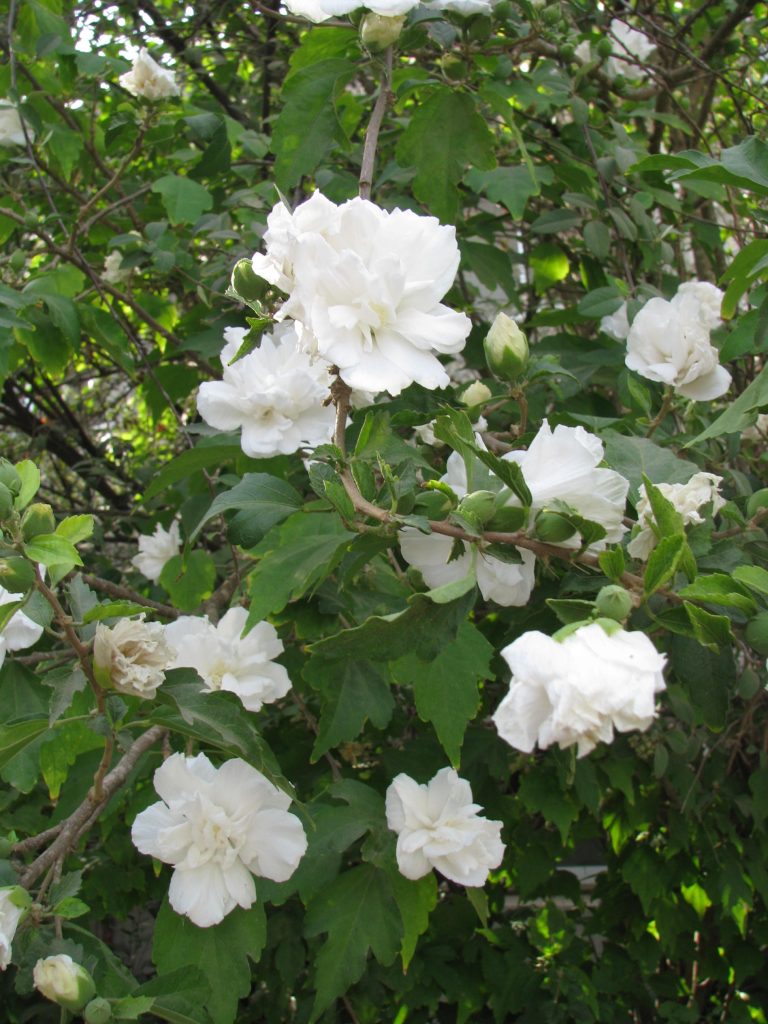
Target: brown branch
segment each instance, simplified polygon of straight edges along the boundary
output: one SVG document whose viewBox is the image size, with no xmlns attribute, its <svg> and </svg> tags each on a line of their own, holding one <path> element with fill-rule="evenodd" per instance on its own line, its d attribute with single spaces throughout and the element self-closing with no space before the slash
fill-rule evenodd
<svg viewBox="0 0 768 1024">
<path fill-rule="evenodd" d="M 57 839 L 27 868 L 20 881 L 22 886 L 29 889 L 38 878 L 58 861 L 63 860 L 81 836 L 101 814 L 113 794 L 122 786 L 142 755 L 158 740 L 164 735 L 165 729 L 161 726 L 153 726 L 134 742 L 113 770 L 107 774 L 103 781 L 101 799 L 95 799 L 93 791 L 66 820 L 61 826 Z"/>
<path fill-rule="evenodd" d="M 364 199 L 370 199 L 372 186 L 378 138 L 386 109 L 391 99 L 390 89 L 393 63 L 393 47 L 389 46 L 385 51 L 382 75 L 379 93 L 366 131 L 359 180 L 359 196 Z"/>
<path fill-rule="evenodd" d="M 127 587 L 119 585 L 92 574 L 82 574 L 83 581 L 94 589 L 120 600 L 126 600 L 141 604 L 157 612 L 166 618 L 177 619 L 181 613 L 175 608 L 171 606 L 146 597 Z"/>
</svg>

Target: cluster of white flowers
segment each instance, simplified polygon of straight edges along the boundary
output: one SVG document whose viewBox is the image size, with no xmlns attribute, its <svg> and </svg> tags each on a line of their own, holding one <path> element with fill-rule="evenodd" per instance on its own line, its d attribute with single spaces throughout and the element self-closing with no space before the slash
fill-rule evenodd
<svg viewBox="0 0 768 1024">
<path fill-rule="evenodd" d="M 460 262 L 454 227 L 440 225 L 437 219 L 398 209 L 390 212 L 358 197 L 336 206 L 318 192 L 292 212 L 281 202 L 269 214 L 264 253 L 253 256 L 253 272 L 289 295 L 276 318 L 295 320 L 301 349 L 337 367 L 342 378 L 350 387 L 375 393 L 387 391 L 394 396 L 414 382 L 431 389 L 447 386 L 449 377 L 435 354 L 455 354 L 463 348 L 471 326 L 469 318 L 442 305 L 441 300 L 451 286 Z"/>
<path fill-rule="evenodd" d="M 164 673 L 173 656 L 173 652 L 166 642 L 165 635 L 166 627 L 158 623 L 145 623 L 143 614 L 136 619 L 122 618 L 111 629 L 102 623 L 97 624 L 94 641 L 93 659 L 96 678 L 103 686 L 111 686 L 119 692 L 144 699 L 154 699 L 157 689 L 165 680 Z"/>
<path fill-rule="evenodd" d="M 417 0 L 344 0 L 283 0 L 285 6 L 291 13 L 317 23 L 336 17 L 346 15 L 355 10 L 362 8 L 380 16 L 392 18 L 404 15 L 416 7 L 422 6 L 430 10 L 446 10 L 465 15 L 491 12 L 495 0 L 435 0 L 422 4 Z"/>
<path fill-rule="evenodd" d="M 386 815 L 389 828 L 397 833 L 396 857 L 400 872 L 408 879 L 415 880 L 424 876 L 433 868 L 450 880 L 469 887 L 483 886 L 490 870 L 499 866 L 503 858 L 505 847 L 501 839 L 502 822 L 489 820 L 479 815 L 481 807 L 473 802 L 470 785 L 451 768 L 443 768 L 424 786 L 404 774 L 399 774 L 388 787 L 386 795 Z"/>
<path fill-rule="evenodd" d="M 18 887 L 0 887 L 0 970 L 5 970 L 11 961 L 12 953 L 12 942 L 19 923 L 24 914 L 26 909 L 19 897 Z"/>
<path fill-rule="evenodd" d="M 564 748 L 578 743 L 578 757 L 588 754 L 600 742 L 611 742 L 615 731 L 646 730 L 655 716 L 654 695 L 664 689 L 663 670 L 666 659 L 656 649 L 646 634 L 618 629 L 608 634 L 599 623 L 590 623 L 569 634 L 561 642 L 538 631 L 525 633 L 501 651 L 512 672 L 509 692 L 492 717 L 499 734 L 512 747 L 530 753 L 536 744 L 543 749 L 555 743 Z"/>
<path fill-rule="evenodd" d="M 334 408 L 324 403 L 329 393 L 328 365 L 320 360 L 312 360 L 308 353 L 299 350 L 295 326 L 291 323 L 277 325 L 273 333 L 263 336 L 257 348 L 232 364 L 247 332 L 243 329 L 230 327 L 225 330 L 226 344 L 222 351 L 223 381 L 201 383 L 197 400 L 198 410 L 205 421 L 218 430 L 242 430 L 241 444 L 245 454 L 255 458 L 292 453 L 303 447 L 313 447 L 331 440 L 334 427 Z"/>
<path fill-rule="evenodd" d="M 152 535 L 140 536 L 138 540 L 139 553 L 131 559 L 131 564 L 137 569 L 148 579 L 154 582 L 158 581 L 165 565 L 180 552 L 181 546 L 180 530 L 178 522 L 174 520 L 167 532 L 158 522 Z"/>
<path fill-rule="evenodd" d="M 42 635 L 43 627 L 36 623 L 20 610 L 17 610 L 0 630 L 0 668 L 3 663 L 7 652 L 28 648 L 36 643 Z M 0 606 L 19 601 L 25 596 L 20 593 L 13 593 L 0 586 Z"/>
<path fill-rule="evenodd" d="M 21 119 L 16 106 L 5 100 L 0 100 L 0 146 L 24 146 L 26 142 Z M 31 141 L 34 137 L 34 132 L 27 125 L 27 133 Z"/>
<path fill-rule="evenodd" d="M 223 690 L 235 693 L 248 711 L 259 711 L 264 703 L 271 703 L 285 695 L 291 687 L 291 681 L 285 668 L 273 661 L 284 649 L 275 629 L 269 622 L 259 622 L 245 637 L 241 636 L 247 620 L 247 611 L 240 607 L 230 608 L 215 627 L 206 617 L 183 616 L 165 628 L 165 636 L 175 655 L 170 667 L 191 667 L 197 671 L 208 692 Z"/>
<path fill-rule="evenodd" d="M 287 811 L 292 800 L 253 767 L 237 757 L 216 768 L 203 753 L 191 758 L 178 753 L 171 755 L 154 774 L 154 786 L 161 800 L 137 815 L 132 828 L 132 840 L 140 852 L 174 866 L 168 901 L 176 912 L 187 916 L 200 928 L 218 924 L 237 905 L 247 909 L 257 900 L 253 874 L 281 883 L 293 874 L 306 850 L 307 840 L 299 818 Z"/>
<path fill-rule="evenodd" d="M 149 54 L 146 48 L 142 48 L 133 63 L 131 70 L 121 75 L 119 79 L 120 83 L 128 92 L 137 97 L 152 101 L 160 100 L 179 95 L 180 90 L 175 81 L 173 73 L 159 65 Z"/>
<path fill-rule="evenodd" d="M 638 312 L 628 332 L 626 365 L 648 379 L 670 386 L 680 395 L 695 400 L 708 400 L 723 396 L 730 386 L 731 374 L 719 364 L 719 352 L 710 342 L 710 331 L 720 324 L 720 307 L 724 293 L 707 282 L 692 281 L 681 285 L 673 299 L 652 298 Z"/>
<path fill-rule="evenodd" d="M 685 525 L 702 523 L 705 519 L 699 514 L 699 509 L 711 503 L 713 515 L 726 503 L 719 493 L 722 478 L 714 474 L 703 472 L 695 473 L 687 483 L 661 483 L 656 485 L 661 494 L 671 502 L 677 512 L 681 514 Z M 627 550 L 631 557 L 646 560 L 657 543 L 657 535 L 654 529 L 655 521 L 644 484 L 640 489 L 637 511 L 639 528 L 628 545 Z"/>
</svg>

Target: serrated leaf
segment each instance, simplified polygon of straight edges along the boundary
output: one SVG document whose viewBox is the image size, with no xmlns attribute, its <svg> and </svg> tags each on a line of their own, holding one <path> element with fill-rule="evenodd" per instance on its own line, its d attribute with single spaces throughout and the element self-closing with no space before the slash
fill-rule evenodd
<svg viewBox="0 0 768 1024">
<path fill-rule="evenodd" d="M 145 499 L 152 498 L 177 482 L 193 475 L 198 471 L 212 466 L 219 468 L 241 456 L 242 451 L 239 445 L 228 444 L 222 445 L 199 446 L 189 451 L 183 452 L 161 468 L 145 491 Z"/>
<path fill-rule="evenodd" d="M 70 516 L 61 521 L 56 528 L 55 534 L 74 544 L 76 544 L 86 539 L 92 535 L 94 526 L 94 519 L 93 515 L 88 514 Z"/>
<path fill-rule="evenodd" d="M 738 581 L 728 575 L 718 573 L 705 576 L 698 576 L 693 582 L 678 592 L 681 597 L 708 602 L 738 609 L 748 616 L 754 614 L 757 610 L 757 604 L 746 589 L 739 586 Z"/>
<path fill-rule="evenodd" d="M 477 111 L 475 98 L 452 87 L 441 86 L 434 89 L 426 101 L 417 109 L 397 146 L 396 157 L 398 164 L 417 168 L 413 185 L 414 194 L 445 224 L 456 223 L 460 198 L 457 186 L 468 165 L 483 171 L 495 167 L 494 138 L 484 119 Z"/>
<path fill-rule="evenodd" d="M 479 630 L 470 622 L 463 622 L 458 629 L 455 639 L 446 645 L 434 660 L 426 662 L 413 655 L 406 656 L 393 666 L 393 673 L 398 682 L 413 685 L 416 709 L 422 721 L 432 723 L 439 740 L 451 764 L 458 769 L 462 744 L 467 726 L 477 713 L 480 701 L 478 686 L 480 681 L 489 677 L 491 659 L 495 651 Z"/>
<path fill-rule="evenodd" d="M 713 614 L 686 601 L 684 605 L 692 625 L 696 639 L 703 645 L 713 650 L 730 646 L 734 639 L 730 619 L 726 616 Z"/>
<path fill-rule="evenodd" d="M 199 928 L 186 918 L 174 913 L 165 900 L 160 909 L 155 926 L 153 945 L 153 959 L 161 976 L 187 966 L 198 968 L 203 972 L 210 986 L 210 993 L 205 1002 L 216 1024 L 231 1024 L 235 1019 L 239 999 L 247 996 L 251 989 L 251 975 L 250 962 L 258 962 L 266 941 L 266 920 L 262 903 L 257 903 L 249 910 L 237 908 L 228 914 L 220 924 L 205 928 Z"/>
<path fill-rule="evenodd" d="M 249 527 L 254 536 L 252 543 L 257 543 L 273 526 L 282 521 L 302 506 L 302 499 L 298 492 L 284 480 L 264 473 L 245 474 L 241 481 L 229 490 L 218 494 L 189 537 L 189 543 L 193 543 L 203 526 L 214 517 L 227 511 L 236 510 L 244 512 L 248 515 Z"/>
<path fill-rule="evenodd" d="M 407 879 L 398 871 L 391 874 L 391 878 L 394 896 L 402 919 L 403 931 L 400 950 L 403 968 L 403 973 L 407 971 L 415 952 L 418 939 L 428 928 L 430 915 L 437 905 L 438 890 L 435 873 L 431 871 L 421 879 L 414 881 Z M 468 892 L 477 891 L 469 888 Z"/>
<path fill-rule="evenodd" d="M 204 212 L 209 211 L 213 206 L 213 198 L 208 190 L 197 182 L 185 177 L 170 173 L 155 181 L 151 187 L 152 191 L 160 194 L 171 225 L 176 226 L 180 224 L 194 224 Z"/>
<path fill-rule="evenodd" d="M 95 606 L 84 613 L 82 620 L 84 624 L 100 621 L 105 619 L 129 617 L 147 612 L 147 606 L 129 601 L 109 601 Z"/>
<path fill-rule="evenodd" d="M 55 534 L 42 534 L 35 537 L 28 543 L 24 544 L 24 552 L 29 559 L 42 564 L 49 568 L 61 566 L 74 566 L 83 564 L 77 551 L 71 542 Z"/>
<path fill-rule="evenodd" d="M 402 931 L 400 915 L 386 873 L 369 864 L 363 864 L 342 874 L 319 896 L 310 904 L 305 920 L 304 933 L 309 939 L 325 932 L 328 937 L 315 960 L 316 982 L 316 997 L 310 1021 L 314 1022 L 340 996 L 363 975 L 369 952 L 384 966 L 390 965 L 399 951 Z"/>
<path fill-rule="evenodd" d="M 732 575 L 735 580 L 762 594 L 768 595 L 768 571 L 758 566 L 738 566 L 733 571 Z"/>
<path fill-rule="evenodd" d="M 674 576 L 681 560 L 686 542 L 683 536 L 678 535 L 662 538 L 653 550 L 649 557 L 644 576 L 644 589 L 646 596 L 650 596 L 666 582 Z"/>
<path fill-rule="evenodd" d="M 201 550 L 195 550 L 172 557 L 164 566 L 159 579 L 160 584 L 166 589 L 174 605 L 182 611 L 192 612 L 196 610 L 200 603 L 211 595 L 215 583 L 216 571 L 213 560 L 208 552 Z"/>
<path fill-rule="evenodd" d="M 49 727 L 47 717 L 18 722 L 11 725 L 0 726 L 0 769 L 4 767 L 7 763 L 45 732 Z"/>
<path fill-rule="evenodd" d="M 684 523 L 682 515 L 676 509 L 672 502 L 643 474 L 642 478 L 646 496 L 650 504 L 655 522 L 662 537 L 684 535 Z"/>
<path fill-rule="evenodd" d="M 599 564 L 602 571 L 608 578 L 615 582 L 621 579 L 626 567 L 624 551 L 621 547 L 616 546 L 600 553 L 598 557 Z"/>
<path fill-rule="evenodd" d="M 368 719 L 377 728 L 385 728 L 390 720 L 395 706 L 388 678 L 382 667 L 366 660 L 352 660 L 341 663 L 320 658 L 311 658 L 305 666 L 302 673 L 312 687 L 321 694 L 323 701 L 321 714 L 318 723 L 318 732 L 311 756 L 313 762 L 318 760 L 325 752 L 343 742 L 356 738 L 362 731 Z"/>
</svg>

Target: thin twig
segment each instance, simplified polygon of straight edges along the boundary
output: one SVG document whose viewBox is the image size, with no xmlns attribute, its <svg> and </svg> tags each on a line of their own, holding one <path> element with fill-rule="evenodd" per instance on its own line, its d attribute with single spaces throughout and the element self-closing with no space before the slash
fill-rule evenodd
<svg viewBox="0 0 768 1024">
<path fill-rule="evenodd" d="M 390 90 L 393 61 L 393 47 L 391 46 L 385 50 L 382 76 L 379 93 L 366 132 L 359 181 L 359 194 L 362 199 L 370 199 L 373 180 L 376 152 L 379 134 L 385 112 L 391 98 Z"/>
</svg>

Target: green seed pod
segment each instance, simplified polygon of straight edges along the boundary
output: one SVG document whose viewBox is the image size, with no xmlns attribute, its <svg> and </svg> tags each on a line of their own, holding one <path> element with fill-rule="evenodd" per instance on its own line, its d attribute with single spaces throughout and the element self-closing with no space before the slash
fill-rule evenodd
<svg viewBox="0 0 768 1024">
<path fill-rule="evenodd" d="M 33 503 L 24 512 L 21 522 L 22 534 L 25 541 L 30 541 L 33 537 L 43 534 L 49 534 L 55 532 L 56 524 L 51 506 L 44 503 Z"/>
<path fill-rule="evenodd" d="M 596 610 L 600 616 L 622 622 L 627 619 L 631 612 L 633 607 L 631 596 L 624 588 L 618 585 L 607 585 L 601 589 L 597 596 L 595 603 Z"/>
<path fill-rule="evenodd" d="M 247 259 L 241 259 L 234 267 L 231 279 L 231 287 L 241 299 L 248 303 L 257 301 L 263 297 L 267 286 L 265 281 L 256 275 L 252 268 L 251 261 Z"/>
<path fill-rule="evenodd" d="M 534 525 L 533 536 L 546 543 L 560 543 L 574 536 L 577 531 L 571 522 L 564 516 L 557 512 L 545 509 L 538 513 Z"/>
<path fill-rule="evenodd" d="M 747 502 L 746 508 L 747 516 L 750 518 L 754 517 L 757 512 L 762 509 L 768 507 L 768 488 L 762 488 L 751 495 Z"/>
<path fill-rule="evenodd" d="M 746 640 L 755 651 L 764 656 L 768 656 L 768 612 L 761 612 L 747 624 L 745 632 Z"/>
<path fill-rule="evenodd" d="M 512 319 L 504 313 L 498 313 L 483 343 L 487 364 L 492 373 L 499 379 L 511 382 L 519 378 L 526 368 L 529 360 L 529 348 L 526 336 Z"/>
<path fill-rule="evenodd" d="M 492 492 L 485 490 L 479 490 L 465 496 L 458 505 L 457 512 L 471 521 L 483 525 L 492 519 L 496 510 L 496 495 Z"/>
<path fill-rule="evenodd" d="M 364 17 L 360 27 L 360 34 L 363 45 L 372 52 L 377 52 L 385 49 L 396 42 L 400 35 L 405 21 L 405 15 L 389 17 L 369 12 Z"/>
<path fill-rule="evenodd" d="M 83 1014 L 86 1024 L 107 1024 L 112 1018 L 112 1009 L 110 1004 L 105 998 L 97 997 L 87 1004 Z"/>
<path fill-rule="evenodd" d="M 22 480 L 19 474 L 11 462 L 5 458 L 0 458 L 0 483 L 4 484 L 15 497 L 20 493 L 22 486 Z"/>
</svg>

